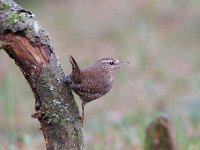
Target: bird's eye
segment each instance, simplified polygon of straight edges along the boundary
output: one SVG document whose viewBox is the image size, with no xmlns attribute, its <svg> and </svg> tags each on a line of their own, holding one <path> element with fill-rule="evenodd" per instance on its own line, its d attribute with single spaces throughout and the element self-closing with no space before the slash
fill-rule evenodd
<svg viewBox="0 0 200 150">
<path fill-rule="evenodd" d="M 111 60 L 110 65 L 114 65 L 114 62 L 112 61 Z"/>
</svg>

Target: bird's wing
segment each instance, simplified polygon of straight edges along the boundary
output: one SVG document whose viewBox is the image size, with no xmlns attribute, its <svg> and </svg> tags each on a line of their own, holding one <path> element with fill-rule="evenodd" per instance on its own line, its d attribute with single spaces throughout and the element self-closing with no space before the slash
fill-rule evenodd
<svg viewBox="0 0 200 150">
<path fill-rule="evenodd" d="M 76 90 L 83 92 L 95 93 L 103 91 L 102 92 L 109 90 L 112 85 L 113 84 L 109 83 L 105 80 L 101 78 L 99 79 L 100 74 L 96 75 L 98 74 L 88 74 L 83 71 L 82 73 L 83 73 L 82 75 L 83 79 L 82 77 L 82 82 L 80 84 L 76 84 L 72 85 L 72 87 L 75 91 Z"/>
<path fill-rule="evenodd" d="M 81 76 L 81 72 L 79 67 L 77 63 L 74 58 L 70 55 L 69 56 L 69 60 L 72 66 L 72 78 L 74 82 L 74 83 L 78 84 L 76 83 L 81 83 L 82 81 Z"/>
</svg>

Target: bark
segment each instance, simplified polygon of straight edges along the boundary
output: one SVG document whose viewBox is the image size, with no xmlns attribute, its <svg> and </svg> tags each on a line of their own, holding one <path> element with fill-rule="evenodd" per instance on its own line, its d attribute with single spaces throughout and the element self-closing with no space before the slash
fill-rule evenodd
<svg viewBox="0 0 200 150">
<path fill-rule="evenodd" d="M 68 85 L 63 82 L 64 74 L 63 70 L 50 44 L 48 35 L 39 25 L 31 12 L 24 9 L 11 0 L 4 1 L 0 0 L 0 49 L 4 49 L 15 62 L 18 65 L 29 84 L 33 92 L 35 99 L 35 108 L 36 112 L 31 116 L 40 120 L 41 128 L 46 144 L 47 150 L 83 150 L 83 140 L 82 125 L 79 116 L 78 108 L 71 91 Z"/>
<path fill-rule="evenodd" d="M 166 117 L 162 116 L 161 116 L 156 119 L 156 120 L 149 124 L 149 125 L 146 130 L 145 148 L 145 150 L 177 150 L 177 147 L 175 137 L 175 132 L 173 128 L 173 125 L 170 119 Z"/>
</svg>

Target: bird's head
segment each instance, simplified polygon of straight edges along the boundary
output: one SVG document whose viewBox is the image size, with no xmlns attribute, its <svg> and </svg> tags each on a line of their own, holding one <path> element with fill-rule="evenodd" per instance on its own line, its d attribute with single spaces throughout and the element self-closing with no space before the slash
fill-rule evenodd
<svg viewBox="0 0 200 150">
<path fill-rule="evenodd" d="M 108 75 L 110 76 L 114 76 L 114 74 L 116 71 L 117 70 L 123 65 L 125 64 L 129 64 L 129 62 L 127 61 L 120 61 L 116 59 L 112 58 L 103 58 L 99 60 L 95 63 L 101 66 L 103 71 Z"/>
</svg>

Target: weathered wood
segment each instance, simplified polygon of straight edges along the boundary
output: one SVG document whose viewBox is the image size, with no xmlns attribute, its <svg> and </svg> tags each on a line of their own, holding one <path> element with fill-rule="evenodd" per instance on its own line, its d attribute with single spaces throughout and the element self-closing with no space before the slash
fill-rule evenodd
<svg viewBox="0 0 200 150">
<path fill-rule="evenodd" d="M 35 99 L 35 108 L 36 112 L 32 116 L 36 118 L 40 121 L 43 134 L 46 144 L 48 150 L 83 150 L 83 138 L 81 120 L 80 122 L 78 108 L 71 91 L 69 87 L 63 82 L 64 74 L 63 70 L 51 46 L 50 45 L 49 38 L 42 28 L 38 24 L 36 20 L 34 20 L 34 15 L 29 11 L 25 10 L 11 0 L 6 1 L 0 0 L 0 47 L 4 49 L 8 53 L 10 57 L 14 59 L 17 65 L 18 65 L 29 84 L 33 92 Z"/>
<path fill-rule="evenodd" d="M 162 116 L 161 116 L 156 119 L 156 120 L 149 124 L 146 130 L 145 145 L 145 150 L 177 150 L 175 135 L 174 128 L 173 130 L 173 125 L 170 119 L 166 117 Z"/>
</svg>

